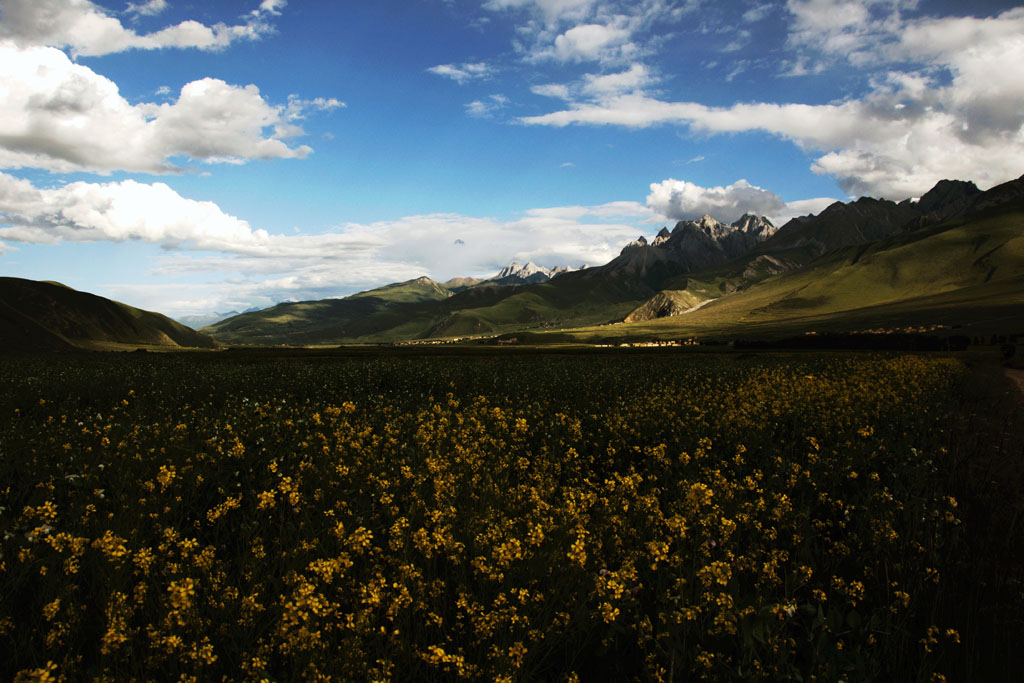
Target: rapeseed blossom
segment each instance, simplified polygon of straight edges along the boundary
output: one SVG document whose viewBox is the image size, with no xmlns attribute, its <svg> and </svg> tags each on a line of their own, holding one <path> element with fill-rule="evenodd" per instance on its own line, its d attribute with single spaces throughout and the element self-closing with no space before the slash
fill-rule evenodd
<svg viewBox="0 0 1024 683">
<path fill-rule="evenodd" d="M 898 653 L 914 652 L 916 670 L 931 672 L 942 651 L 959 643 L 959 624 L 930 622 L 929 606 L 945 584 L 946 551 L 961 538 L 958 502 L 942 486 L 942 419 L 965 368 L 953 359 L 885 355 L 788 360 L 610 357 L 287 359 L 264 363 L 224 358 L 105 359 L 0 369 L 0 380 L 21 388 L 0 405 L 4 439 L 0 462 L 0 579 L 9 589 L 0 603 L 0 678 L 25 681 L 143 678 L 270 680 L 592 680 L 866 679 L 884 677 Z"/>
</svg>

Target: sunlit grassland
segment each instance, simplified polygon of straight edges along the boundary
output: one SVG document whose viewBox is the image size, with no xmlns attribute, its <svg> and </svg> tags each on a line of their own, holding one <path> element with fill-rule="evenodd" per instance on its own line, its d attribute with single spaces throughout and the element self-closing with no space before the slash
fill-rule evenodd
<svg viewBox="0 0 1024 683">
<path fill-rule="evenodd" d="M 168 355 L 125 354 L 2 359 L 0 372 L 0 652 L 0 679 L 335 680 L 939 680 L 977 671 L 979 657 L 1001 652 L 979 620 L 1012 638 L 1012 628 L 968 586 L 974 552 L 970 482 L 1013 446 L 1009 404 L 980 404 L 967 366 L 958 358 L 885 355 L 758 356 L 654 354 L 290 356 L 225 353 Z"/>
</svg>

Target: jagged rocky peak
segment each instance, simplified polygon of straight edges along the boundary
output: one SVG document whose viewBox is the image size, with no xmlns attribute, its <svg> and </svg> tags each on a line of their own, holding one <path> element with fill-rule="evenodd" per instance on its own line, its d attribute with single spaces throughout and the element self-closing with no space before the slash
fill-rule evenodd
<svg viewBox="0 0 1024 683">
<path fill-rule="evenodd" d="M 707 214 L 706 214 L 696 221 L 679 221 L 672 232 L 673 235 L 683 232 L 700 232 L 716 240 L 733 231 L 732 227 L 724 224 Z"/>
<path fill-rule="evenodd" d="M 621 253 L 644 247 L 655 247 L 671 251 L 701 249 L 723 249 L 731 258 L 742 254 L 773 235 L 778 229 L 765 217 L 747 213 L 730 225 L 724 223 L 706 214 L 698 220 L 679 221 L 671 232 L 666 228 L 662 228 L 650 242 L 642 236 L 626 245 Z M 705 246 L 697 248 L 698 243 Z"/>
<path fill-rule="evenodd" d="M 713 228 L 721 226 L 724 226 L 724 224 L 708 214 L 704 214 L 696 223 L 701 227 L 706 228 Z"/>
<path fill-rule="evenodd" d="M 548 269 L 538 266 L 530 260 L 524 265 L 514 262 L 502 269 L 494 279 L 499 279 L 507 277 L 518 277 L 525 278 L 540 272 L 547 274 Z"/>
<path fill-rule="evenodd" d="M 566 266 L 559 266 L 552 268 L 540 266 L 530 261 L 524 265 L 514 262 L 504 268 L 495 276 L 489 279 L 493 281 L 497 281 L 502 284 L 515 284 L 544 282 L 561 274 L 573 271 L 573 268 Z"/>
<path fill-rule="evenodd" d="M 667 228 L 663 227 L 659 232 L 651 244 L 654 246 L 659 246 L 667 241 L 671 236 L 671 232 Z"/>
<path fill-rule="evenodd" d="M 706 214 L 696 221 L 679 221 L 670 235 L 686 232 L 700 232 L 716 241 L 724 239 L 737 232 L 741 233 L 746 237 L 755 241 L 763 241 L 775 233 L 778 229 L 765 217 L 747 213 L 730 225 L 724 223 Z"/>
<path fill-rule="evenodd" d="M 765 239 L 776 232 L 777 228 L 766 217 L 749 214 L 745 214 L 732 224 L 732 227 L 744 232 L 761 237 L 761 239 Z"/>
<path fill-rule="evenodd" d="M 636 239 L 630 242 L 623 248 L 621 254 L 629 250 L 648 246 L 648 242 L 646 238 L 642 235 Z"/>
<path fill-rule="evenodd" d="M 942 209 L 954 203 L 965 203 L 982 193 L 973 182 L 954 180 L 941 180 L 918 200 L 917 207 L 922 213 L 928 213 Z"/>
</svg>

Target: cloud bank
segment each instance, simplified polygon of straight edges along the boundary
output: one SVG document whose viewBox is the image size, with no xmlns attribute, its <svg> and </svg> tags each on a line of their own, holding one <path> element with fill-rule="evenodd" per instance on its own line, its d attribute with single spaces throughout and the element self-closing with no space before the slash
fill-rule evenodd
<svg viewBox="0 0 1024 683">
<path fill-rule="evenodd" d="M 55 189 L 40 188 L 24 180 L 0 172 L 0 227 L 0 240 L 24 244 L 53 244 L 61 242 L 141 242 L 161 246 L 167 254 L 155 265 L 154 276 L 173 277 L 189 274 L 215 278 L 206 291 L 216 293 L 222 303 L 184 305 L 160 299 L 145 305 L 176 315 L 229 309 L 225 305 L 247 291 L 247 305 L 263 305 L 287 299 L 318 299 L 425 275 L 441 281 L 457 275 L 491 276 L 511 260 L 532 260 L 552 266 L 607 263 L 637 232 L 636 222 L 652 219 L 653 211 L 636 202 L 617 202 L 591 207 L 574 206 L 534 209 L 510 220 L 452 214 L 419 215 L 367 224 L 348 223 L 324 234 L 271 234 L 221 210 L 216 204 L 184 198 L 162 183 L 145 184 L 130 180 L 107 183 L 74 182 Z M 181 295 L 169 289 L 164 295 Z"/>
<path fill-rule="evenodd" d="M 899 199 L 919 195 L 945 177 L 971 178 L 984 188 L 1020 175 L 1024 152 L 1024 79 L 1015 65 L 1024 63 L 1024 8 L 1015 8 L 990 18 L 937 18 L 905 20 L 899 10 L 914 4 L 908 0 L 790 0 L 790 47 L 799 54 L 795 69 L 808 57 L 824 64 L 831 60 L 874 70 L 867 94 L 828 104 L 754 102 L 712 107 L 698 102 L 666 100 L 648 88 L 655 81 L 640 61 L 621 72 L 589 75 L 577 82 L 545 85 L 542 94 L 562 94 L 568 105 L 564 109 L 518 119 L 524 124 L 560 127 L 572 125 L 607 125 L 636 128 L 670 124 L 684 126 L 700 134 L 759 132 L 787 139 L 816 156 L 811 170 L 834 176 L 845 192 Z M 603 81 L 613 87 L 594 88 Z"/>
</svg>

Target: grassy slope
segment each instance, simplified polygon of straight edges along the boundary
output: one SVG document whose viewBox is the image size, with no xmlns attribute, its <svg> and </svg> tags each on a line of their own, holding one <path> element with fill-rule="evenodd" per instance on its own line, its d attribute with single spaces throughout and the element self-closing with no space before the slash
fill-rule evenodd
<svg viewBox="0 0 1024 683">
<path fill-rule="evenodd" d="M 599 325 L 621 320 L 671 282 L 679 280 L 681 267 L 652 257 L 654 249 L 646 249 L 622 255 L 605 266 L 561 275 L 548 282 L 506 289 L 494 302 L 469 301 L 462 298 L 476 290 L 454 297 L 446 304 L 451 311 L 421 337 L 441 337 L 567 329 L 587 325 Z"/>
<path fill-rule="evenodd" d="M 142 310 L 95 295 L 74 290 L 58 283 L 33 281 L 16 278 L 0 278 L 0 348 L 11 350 L 70 350 L 75 348 L 98 349 L 145 347 L 159 348 L 174 347 L 213 348 L 214 340 L 160 314 Z"/>
<path fill-rule="evenodd" d="M 804 269 L 777 276 L 745 290 L 724 297 L 687 315 L 651 321 L 572 331 L 572 339 L 648 337 L 675 338 L 696 335 L 759 336 L 787 335 L 807 331 L 847 331 L 875 327 L 929 324 L 964 324 L 997 329 L 1024 328 L 1024 213 L 1019 206 L 1013 210 L 978 216 L 968 221 L 955 222 L 863 246 L 842 248 L 823 256 Z"/>
<path fill-rule="evenodd" d="M 280 304 L 268 309 L 242 314 L 203 328 L 203 332 L 229 343 L 282 344 L 317 344 L 370 336 L 379 330 L 399 325 L 422 304 L 443 301 L 451 296 L 450 291 L 427 278 L 392 284 L 344 298 Z"/>
<path fill-rule="evenodd" d="M 203 331 L 226 343 L 318 345 L 351 342 L 373 343 L 423 338 L 487 335 L 524 329 L 557 329 L 602 323 L 622 318 L 657 290 L 641 278 L 595 269 L 591 271 L 565 274 L 547 283 L 518 286 L 479 285 L 454 294 L 446 288 L 425 278 L 375 289 L 342 299 L 283 304 L 261 311 L 240 315 L 207 327 Z M 654 273 L 648 279 L 665 280 L 666 274 Z"/>
<path fill-rule="evenodd" d="M 560 328 L 599 323 L 621 318 L 653 292 L 645 287 L 638 290 L 618 278 L 599 274 L 574 273 L 561 276 L 549 282 L 512 288 L 494 302 L 455 309 L 430 330 L 427 336 L 459 336 L 471 334 L 508 332 L 526 329 Z M 464 302 L 453 299 L 452 304 L 460 305 Z"/>
</svg>

